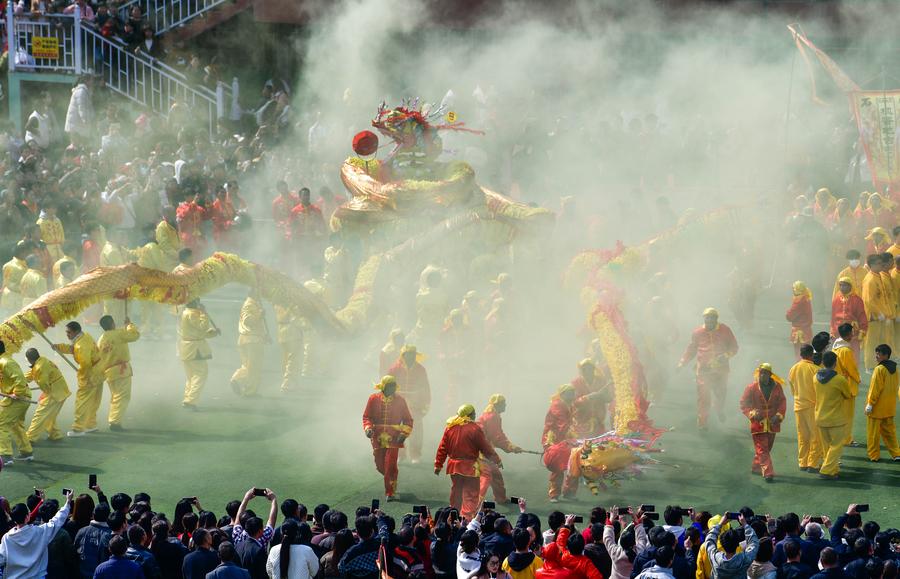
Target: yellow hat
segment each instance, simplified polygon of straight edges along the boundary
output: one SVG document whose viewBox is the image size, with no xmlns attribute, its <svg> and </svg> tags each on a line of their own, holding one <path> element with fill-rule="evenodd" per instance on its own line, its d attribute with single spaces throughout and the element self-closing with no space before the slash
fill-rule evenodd
<svg viewBox="0 0 900 579">
<path fill-rule="evenodd" d="M 875 236 L 882 236 L 887 239 L 891 238 L 890 237 L 885 229 L 881 227 L 876 227 L 871 229 L 865 238 L 865 239 L 870 241 L 874 240 Z"/>
<path fill-rule="evenodd" d="M 484 411 L 486 413 L 490 412 L 494 412 L 495 408 L 494 409 L 495 405 L 505 403 L 506 399 L 502 394 L 493 394 L 489 399 L 488 405 L 486 407 Z"/>
<path fill-rule="evenodd" d="M 764 370 L 769 372 L 772 373 L 772 367 L 770 363 L 764 362 L 760 364 L 759 363 L 758 369 L 760 370 Z"/>
<path fill-rule="evenodd" d="M 591 367 L 595 367 L 595 365 L 592 359 L 588 358 L 584 358 L 578 363 L 578 367 L 579 369 L 584 368 L 589 366 Z"/>
<path fill-rule="evenodd" d="M 417 349 L 415 345 L 409 344 L 405 344 L 401 350 L 401 355 L 409 353 L 417 354 Z"/>
<path fill-rule="evenodd" d="M 792 285 L 793 294 L 796 296 L 801 296 L 806 295 L 811 301 L 812 297 L 812 292 L 808 288 L 804 282 L 797 280 Z"/>
<path fill-rule="evenodd" d="M 574 392 L 575 390 L 574 386 L 569 383 L 565 383 L 567 384 L 560 385 L 557 390 L 557 395 L 561 395 L 568 392 Z"/>
<path fill-rule="evenodd" d="M 846 283 L 851 285 L 851 288 L 853 284 L 853 280 L 850 277 L 844 276 L 839 278 L 838 282 L 841 283 Z"/>
<path fill-rule="evenodd" d="M 703 312 L 703 317 L 713 316 L 714 317 L 718 317 L 719 313 L 716 308 L 711 307 L 707 307 Z"/>
<path fill-rule="evenodd" d="M 455 426 L 465 424 L 472 421 L 475 413 L 474 405 L 466 403 L 459 407 L 456 415 L 449 418 L 446 422 L 447 426 Z"/>
<path fill-rule="evenodd" d="M 385 375 L 380 382 L 374 385 L 374 389 L 378 390 L 383 392 L 385 388 L 388 384 L 394 384 L 396 387 L 396 378 L 391 375 Z"/>
</svg>

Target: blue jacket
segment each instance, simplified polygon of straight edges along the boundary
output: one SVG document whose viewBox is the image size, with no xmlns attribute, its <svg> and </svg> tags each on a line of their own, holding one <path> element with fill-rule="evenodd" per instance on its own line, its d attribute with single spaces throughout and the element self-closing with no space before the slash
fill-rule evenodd
<svg viewBox="0 0 900 579">
<path fill-rule="evenodd" d="M 497 532 L 493 532 L 482 538 L 479 544 L 479 548 L 482 553 L 490 552 L 498 556 L 502 563 L 515 549 L 511 535 L 504 534 Z"/>
<path fill-rule="evenodd" d="M 143 546 L 136 547 L 130 546 L 125 555 L 126 558 L 137 563 L 141 568 L 144 574 L 145 579 L 161 579 L 161 571 L 157 561 L 151 552 Z"/>
<path fill-rule="evenodd" d="M 776 544 L 771 561 L 777 567 L 781 567 L 786 564 L 787 560 L 784 551 L 784 544 L 786 540 L 791 540 L 799 544 L 801 551 L 800 562 L 805 564 L 814 570 L 818 567 L 818 555 L 821 549 L 817 550 L 810 542 L 797 535 L 789 535 Z"/>
<path fill-rule="evenodd" d="M 838 567 L 833 567 L 835 568 L 824 569 L 813 575 L 811 579 L 844 579 L 847 577 L 844 573 L 842 568 Z"/>
<path fill-rule="evenodd" d="M 184 579 L 205 579 L 206 575 L 214 570 L 219 565 L 219 558 L 217 553 L 211 549 L 199 549 L 199 548 L 185 556 L 182 568 L 182 574 Z"/>
<path fill-rule="evenodd" d="M 140 565 L 123 557 L 117 557 L 113 556 L 103 563 L 97 566 L 96 570 L 93 575 L 93 579 L 145 579 L 142 571 Z"/>
<path fill-rule="evenodd" d="M 206 575 L 206 579 L 250 579 L 250 575 L 248 571 L 240 567 L 236 564 L 232 562 L 222 562 L 212 571 Z"/>
<path fill-rule="evenodd" d="M 79 557 L 79 572 L 82 579 L 91 579 L 98 566 L 110 557 L 109 548 L 109 543 L 112 533 L 111 529 L 104 523 L 92 521 L 89 525 L 79 530 L 75 538 L 74 544 Z"/>
</svg>

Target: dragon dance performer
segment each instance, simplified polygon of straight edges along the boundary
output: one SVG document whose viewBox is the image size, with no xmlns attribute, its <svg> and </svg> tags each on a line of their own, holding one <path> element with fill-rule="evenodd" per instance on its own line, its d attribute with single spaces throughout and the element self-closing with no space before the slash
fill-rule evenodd
<svg viewBox="0 0 900 579">
<path fill-rule="evenodd" d="M 427 372 L 423 365 L 418 360 L 418 354 L 416 346 L 407 343 L 401 350 L 400 358 L 389 368 L 388 374 L 395 377 L 398 385 L 398 391 L 406 401 L 414 418 L 420 425 L 419 429 L 414 430 L 410 438 L 410 446 L 406 449 L 412 464 L 418 463 L 422 455 L 423 435 L 421 425 L 430 408 L 431 400 L 431 392 Z"/>
<path fill-rule="evenodd" d="M 500 394 L 495 394 L 490 397 L 489 402 L 481 416 L 477 419 L 477 423 L 481 426 L 487 440 L 495 449 L 499 448 L 507 453 L 517 454 L 521 453 L 522 449 L 510 441 L 503 430 L 501 415 L 506 409 L 506 398 Z M 480 461 L 480 496 L 482 501 L 487 495 L 488 490 L 493 490 L 493 495 L 496 502 L 503 503 L 507 502 L 506 490 L 501 470 L 487 458 L 482 457 Z"/>
<path fill-rule="evenodd" d="M 795 359 L 800 359 L 799 352 L 801 344 L 809 343 L 812 338 L 813 313 L 812 308 L 812 293 L 804 282 L 798 280 L 792 284 L 793 300 L 785 315 L 786 320 L 791 323 L 790 341 L 794 348 Z"/>
<path fill-rule="evenodd" d="M 601 384 L 602 376 L 598 373 L 594 363 L 589 357 L 578 363 L 579 375 L 571 381 L 576 393 L 576 401 L 574 405 L 573 424 L 575 432 L 578 437 L 589 437 L 604 433 L 607 414 L 607 405 L 612 402 L 612 397 L 608 382 Z"/>
<path fill-rule="evenodd" d="M 22 297 L 22 307 L 24 308 L 47 292 L 48 288 L 47 279 L 44 274 L 39 268 L 41 267 L 40 259 L 35 255 L 29 255 L 26 259 L 27 269 L 20 282 L 20 290 Z"/>
<path fill-rule="evenodd" d="M 130 353 L 128 344 L 137 341 L 140 337 L 140 333 L 134 324 L 126 317 L 124 328 L 117 328 L 115 321 L 111 315 L 104 315 L 100 320 L 100 325 L 104 332 L 99 339 L 97 344 L 100 354 L 100 366 L 104 373 L 104 377 L 109 387 L 111 395 L 108 423 L 111 431 L 123 431 L 122 420 L 131 398 L 133 372 L 130 362 Z"/>
<path fill-rule="evenodd" d="M 439 477 L 446 461 L 447 471 L 451 478 L 451 488 L 449 504 L 460 512 L 460 516 L 467 519 L 473 518 L 479 507 L 480 477 L 479 458 L 482 457 L 495 463 L 502 470 L 502 461 L 486 437 L 480 425 L 475 422 L 475 408 L 470 404 L 464 404 L 458 410 L 456 415 L 449 418 L 435 457 L 434 474 Z"/>
<path fill-rule="evenodd" d="M 854 283 L 850 277 L 845 276 L 838 279 L 838 291 L 832 300 L 832 311 L 830 332 L 834 337 L 839 335 L 838 327 L 846 323 L 850 324 L 853 330 L 850 342 L 850 346 L 857 360 L 859 360 L 861 342 L 868 330 L 868 318 L 862 298 L 858 295 L 857 291 L 861 286 Z"/>
<path fill-rule="evenodd" d="M 876 347 L 875 356 L 878 365 L 873 372 L 865 409 L 865 414 L 867 418 L 867 454 L 871 462 L 877 462 L 880 458 L 881 439 L 884 439 L 885 446 L 894 462 L 900 462 L 900 447 L 898 443 L 894 419 L 896 410 L 900 380 L 897 370 L 897 363 L 890 359 L 892 352 L 888 345 L 883 344 Z"/>
<path fill-rule="evenodd" d="M 4 342 L 0 341 L 0 393 L 5 394 L 0 400 L 0 458 L 5 467 L 13 463 L 13 443 L 18 448 L 19 454 L 15 459 L 25 461 L 33 460 L 32 446 L 26 434 L 24 423 L 29 404 L 31 393 L 26 380 L 19 365 L 6 350 Z"/>
<path fill-rule="evenodd" d="M 413 430 L 414 422 L 404 398 L 397 393 L 397 382 L 393 376 L 387 375 L 374 387 L 380 392 L 373 393 L 368 399 L 362 418 L 364 432 L 371 441 L 376 469 L 383 476 L 386 500 L 394 502 L 399 472 L 398 465 L 399 451 Z"/>
<path fill-rule="evenodd" d="M 546 468 L 550 471 L 548 495 L 550 503 L 558 503 L 561 494 L 566 498 L 574 498 L 577 490 L 580 479 L 569 475 L 569 463 L 573 450 L 577 445 L 577 441 L 571 440 L 562 440 L 545 448 L 542 460 Z"/>
<path fill-rule="evenodd" d="M 772 366 L 767 363 L 761 363 L 755 373 L 755 380 L 747 386 L 740 400 L 741 411 L 750 421 L 750 430 L 753 440 L 755 453 L 751 472 L 761 474 L 766 482 L 774 482 L 775 472 L 770 454 L 776 435 L 780 430 L 786 411 L 786 399 L 782 388 L 783 380 L 772 372 Z"/>
<path fill-rule="evenodd" d="M 299 378 L 301 374 L 304 361 L 304 332 L 301 317 L 294 309 L 276 305 L 274 307 L 277 325 L 277 341 L 282 351 L 282 378 L 281 391 L 285 393 L 293 391 L 298 385 Z"/>
<path fill-rule="evenodd" d="M 238 346 L 240 354 L 241 365 L 234 373 L 231 378 L 231 385 L 236 394 L 244 396 L 255 396 L 258 391 L 264 360 L 264 346 L 271 342 L 265 320 L 265 313 L 259 299 L 259 289 L 253 288 L 243 304 L 240 313 Z"/>
<path fill-rule="evenodd" d="M 100 265 L 103 267 L 111 267 L 124 265 L 133 262 L 136 258 L 135 253 L 124 247 L 122 243 L 122 239 L 124 235 L 123 231 L 119 229 L 113 229 L 110 233 L 109 237 L 100 254 Z M 126 308 L 125 299 L 116 298 L 103 301 L 103 314 L 111 316 L 117 325 L 125 324 Z"/>
<path fill-rule="evenodd" d="M 58 441 L 64 438 L 56 423 L 56 419 L 65 401 L 71 394 L 67 382 L 56 364 L 47 358 L 40 355 L 37 349 L 29 348 L 24 354 L 30 365 L 30 370 L 24 375 L 28 382 L 35 382 L 41 391 L 37 406 L 26 434 L 30 442 L 36 442 L 43 432 L 47 432 L 49 440 Z"/>
<path fill-rule="evenodd" d="M 65 329 L 66 337 L 70 340 L 70 344 L 54 344 L 53 349 L 61 354 L 72 354 L 78 366 L 77 375 L 78 388 L 76 392 L 74 420 L 72 430 L 66 434 L 70 437 L 78 437 L 97 430 L 96 417 L 102 398 L 103 373 L 100 364 L 100 353 L 93 336 L 83 331 L 81 325 L 77 322 L 73 321 L 66 324 Z"/>
<path fill-rule="evenodd" d="M 893 342 L 893 305 L 890 301 L 890 294 L 886 290 L 883 279 L 880 274 L 883 268 L 883 261 L 880 255 L 872 254 L 867 257 L 867 263 L 869 270 L 863 281 L 861 295 L 869 322 L 864 342 L 864 360 L 866 369 L 871 370 L 875 367 L 874 350 L 878 344 Z"/>
<path fill-rule="evenodd" d="M 168 220 L 160 221 L 155 230 L 155 240 L 148 243 L 139 250 L 138 264 L 144 267 L 170 273 L 178 263 L 178 253 L 182 246 L 177 232 L 168 221 L 174 222 L 174 216 L 169 215 Z M 144 332 L 148 337 L 154 337 L 158 335 L 161 328 L 161 317 L 164 306 L 150 300 L 141 300 L 141 321 Z"/>
<path fill-rule="evenodd" d="M 859 387 L 861 380 L 856 357 L 853 352 L 850 340 L 852 333 L 852 325 L 844 324 L 838 327 L 839 338 L 832 345 L 832 350 L 837 357 L 836 371 L 847 380 L 851 396 L 845 403 L 844 407 L 846 416 L 847 431 L 844 444 L 855 447 L 861 446 L 852 436 L 856 399 L 859 393 Z"/>
<path fill-rule="evenodd" d="M 41 239 L 45 245 L 52 261 L 55 262 L 64 256 L 63 245 L 65 242 L 65 234 L 63 225 L 61 221 L 57 216 L 57 211 L 58 207 L 55 201 L 50 201 L 42 203 L 43 216 L 38 219 L 36 223 L 40 230 Z"/>
<path fill-rule="evenodd" d="M 398 360 L 402 349 L 405 343 L 405 336 L 403 330 L 396 328 L 391 330 L 388 341 L 379 353 L 379 371 L 381 375 L 387 375 L 388 371 Z"/>
<path fill-rule="evenodd" d="M 541 441 L 544 452 L 543 462 L 550 472 L 548 495 L 551 502 L 557 502 L 562 492 L 568 497 L 574 496 L 577 486 L 577 479 L 573 486 L 566 477 L 570 449 L 569 439 L 574 438 L 573 425 L 573 415 L 576 398 L 575 387 L 571 384 L 564 384 L 559 387 L 556 394 L 551 398 L 551 403 L 545 418 L 545 423 Z"/>
<path fill-rule="evenodd" d="M 814 349 L 810 344 L 803 344 L 800 349 L 801 360 L 792 366 L 789 372 L 789 383 L 794 402 L 798 442 L 798 462 L 800 470 L 808 472 L 817 472 L 822 460 L 822 450 L 820 436 L 815 420 L 816 393 L 815 382 L 815 376 L 819 368 L 813 361 Z"/>
<path fill-rule="evenodd" d="M 842 278 L 849 278 L 854 289 L 857 292 L 861 291 L 863 281 L 868 271 L 865 267 L 861 265 L 861 255 L 859 251 L 855 250 L 850 250 L 845 254 L 848 261 L 848 266 L 841 270 L 836 279 L 833 292 L 833 297 L 837 296 L 840 290 L 840 285 Z"/>
<path fill-rule="evenodd" d="M 704 324 L 693 331 L 691 340 L 678 365 L 679 369 L 696 357 L 697 409 L 697 425 L 702 430 L 706 430 L 711 396 L 715 397 L 714 405 L 720 422 L 725 420 L 724 410 L 729 372 L 729 360 L 738 353 L 738 345 L 733 333 L 727 325 L 720 323 L 718 311 L 711 307 L 703 311 Z"/>
<path fill-rule="evenodd" d="M 824 455 L 823 463 L 819 471 L 820 478 L 834 479 L 838 477 L 841 456 L 848 428 L 846 406 L 851 397 L 851 388 L 847 379 L 835 370 L 839 357 L 832 351 L 823 353 L 822 362 L 823 367 L 816 373 L 816 424 L 819 429 Z"/>
<path fill-rule="evenodd" d="M 212 358 L 211 350 L 207 342 L 208 338 L 215 337 L 222 333 L 214 327 L 199 300 L 195 299 L 185 306 L 181 313 L 178 330 L 178 354 L 185 370 L 186 382 L 182 407 L 197 411 L 197 403 L 200 394 L 206 383 L 208 375 L 208 360 Z"/>
<path fill-rule="evenodd" d="M 13 257 L 2 267 L 3 281 L 2 297 L 0 297 L 0 305 L 5 310 L 12 312 L 18 311 L 22 303 L 22 298 L 20 288 L 21 279 L 28 269 L 26 260 L 33 248 L 33 244 L 20 242 L 15 248 Z"/>
</svg>

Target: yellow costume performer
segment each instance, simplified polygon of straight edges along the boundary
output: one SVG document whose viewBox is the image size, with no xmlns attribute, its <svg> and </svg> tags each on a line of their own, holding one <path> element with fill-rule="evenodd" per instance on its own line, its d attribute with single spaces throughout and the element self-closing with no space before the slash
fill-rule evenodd
<svg viewBox="0 0 900 579">
<path fill-rule="evenodd" d="M 68 344 L 54 344 L 54 350 L 64 354 L 73 354 L 78 367 L 77 378 L 78 387 L 76 392 L 73 427 L 68 436 L 80 436 L 86 433 L 96 431 L 96 415 L 102 399 L 102 387 L 103 377 L 100 365 L 100 353 L 93 337 L 82 331 L 80 326 L 75 322 L 69 322 L 75 326 L 67 324 L 66 331 L 72 343 Z"/>
<path fill-rule="evenodd" d="M 38 440 L 43 432 L 47 433 L 50 440 L 54 441 L 63 439 L 63 435 L 56 423 L 56 419 L 66 400 L 71 394 L 69 387 L 57 365 L 45 357 L 39 356 L 37 350 L 29 349 L 25 354 L 32 366 L 25 375 L 26 381 L 35 382 L 42 392 L 26 435 L 31 443 Z"/>
<path fill-rule="evenodd" d="M 890 301 L 892 295 L 885 291 L 884 282 L 880 274 L 881 266 L 880 257 L 876 259 L 870 259 L 869 267 L 873 269 L 864 277 L 861 295 L 869 321 L 869 327 L 864 340 L 864 355 L 865 367 L 871 370 L 875 366 L 874 355 L 874 350 L 877 345 L 884 343 L 891 345 L 893 338 L 893 305 Z"/>
<path fill-rule="evenodd" d="M 54 262 L 64 257 L 63 244 L 65 241 L 65 233 L 62 223 L 57 216 L 53 215 L 48 215 L 37 220 L 37 224 L 40 230 L 41 236 L 41 240 L 45 243 L 47 251 Z"/>
<path fill-rule="evenodd" d="M 201 391 L 205 385 L 208 375 L 208 361 L 211 357 L 211 350 L 207 342 L 207 338 L 218 336 L 219 331 L 214 328 L 206 312 L 195 301 L 186 305 L 181 314 L 178 330 L 178 355 L 184 367 L 186 378 L 183 406 L 190 408 L 195 408 Z"/>
<path fill-rule="evenodd" d="M 178 252 L 181 247 L 181 243 L 176 230 L 164 220 L 157 225 L 155 232 L 155 241 L 147 244 L 139 250 L 138 265 L 170 273 L 178 263 Z M 145 299 L 141 304 L 141 322 L 145 332 L 149 335 L 154 335 L 160 332 L 162 305 Z"/>
<path fill-rule="evenodd" d="M 816 378 L 816 401 L 815 416 L 824 451 L 824 460 L 819 472 L 822 477 L 836 477 L 839 471 L 839 462 L 843 449 L 847 428 L 846 424 L 847 418 L 845 408 L 845 402 L 851 397 L 850 386 L 846 378 L 831 369 L 826 368 L 819 371 Z"/>
<path fill-rule="evenodd" d="M 300 323 L 300 317 L 292 309 L 276 305 L 274 306 L 277 323 L 277 339 L 282 351 L 282 369 L 283 377 L 281 387 L 282 392 L 288 392 L 298 385 L 298 380 L 302 371 L 304 351 L 303 329 Z"/>
<path fill-rule="evenodd" d="M 850 398 L 845 401 L 844 408 L 847 430 L 844 441 L 845 446 L 854 443 L 852 430 L 855 412 L 855 408 L 856 398 L 859 392 L 860 376 L 855 357 L 851 346 L 843 340 L 836 340 L 833 347 L 833 350 L 837 357 L 836 371 L 847 380 L 850 390 Z"/>
<path fill-rule="evenodd" d="M 108 240 L 102 250 L 100 257 L 100 267 L 107 267 L 123 265 L 131 262 L 135 260 L 135 253 L 118 244 Z M 112 316 L 114 321 L 117 326 L 124 324 L 126 315 L 126 305 L 124 299 L 113 299 L 103 301 L 103 314 Z"/>
<path fill-rule="evenodd" d="M 52 267 L 52 276 L 55 288 L 60 288 L 74 280 L 76 276 L 76 272 L 78 268 L 77 262 L 72 258 L 66 255 L 63 256 L 63 257 L 55 262 Z M 72 273 L 71 277 L 67 277 L 62 270 L 65 263 L 70 263 L 72 268 Z"/>
<path fill-rule="evenodd" d="M 22 307 L 25 307 L 48 291 L 47 281 L 43 273 L 36 268 L 40 267 L 39 258 L 32 255 L 27 258 L 28 269 L 22 277 L 20 281 L 20 291 L 22 298 Z"/>
<path fill-rule="evenodd" d="M 130 352 L 128 344 L 136 341 L 141 337 L 138 329 L 129 321 L 124 328 L 117 328 L 112 320 L 104 316 L 101 320 L 101 325 L 105 330 L 99 340 L 97 345 L 100 352 L 100 366 L 103 370 L 105 380 L 110 388 L 111 398 L 108 421 L 111 430 L 121 430 L 121 423 L 131 397 L 133 371 L 130 362 Z"/>
<path fill-rule="evenodd" d="M 241 365 L 232 376 L 231 381 L 232 387 L 238 395 L 251 396 L 257 394 L 264 358 L 264 345 L 270 341 L 265 321 L 265 313 L 257 297 L 259 293 L 255 292 L 246 298 L 240 312 L 238 345 L 241 361 Z"/>
<path fill-rule="evenodd" d="M 876 356 L 879 362 L 872 374 L 865 412 L 867 419 L 867 453 L 870 460 L 878 461 L 880 457 L 880 443 L 882 437 L 889 453 L 894 461 L 900 461 L 900 447 L 898 443 L 894 421 L 898 396 L 898 384 L 900 384 L 900 375 L 897 371 L 897 363 L 890 359 L 890 348 L 876 350 Z"/>
<path fill-rule="evenodd" d="M 789 382 L 794 402 L 798 440 L 798 462 L 800 470 L 818 470 L 822 459 L 822 451 L 820 437 L 815 420 L 816 391 L 815 386 L 815 375 L 819 368 L 809 357 L 804 357 L 789 370 Z M 808 352 L 801 348 L 801 356 Z"/>
<path fill-rule="evenodd" d="M 2 297 L 0 297 L 0 306 L 9 311 L 17 311 L 21 306 L 22 300 L 20 290 L 20 283 L 22 278 L 28 269 L 25 259 L 21 257 L 14 257 L 4 265 L 2 270 L 3 276 L 3 286 Z"/>
<path fill-rule="evenodd" d="M 6 354 L 5 345 L 0 353 L 0 393 L 8 396 L 12 395 L 22 400 L 16 400 L 3 396 L 0 400 L 0 454 L 6 464 L 11 463 L 13 452 L 13 443 L 18 449 L 20 454 L 18 458 L 24 460 L 32 460 L 32 446 L 26 435 L 24 422 L 31 396 L 26 380 L 18 363 L 13 360 L 11 356 Z"/>
</svg>

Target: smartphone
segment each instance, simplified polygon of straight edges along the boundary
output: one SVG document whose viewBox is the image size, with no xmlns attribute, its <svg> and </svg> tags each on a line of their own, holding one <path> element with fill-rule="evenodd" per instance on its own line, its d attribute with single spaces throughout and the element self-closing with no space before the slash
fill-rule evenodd
<svg viewBox="0 0 900 579">
<path fill-rule="evenodd" d="M 643 505 L 640 505 L 639 509 L 645 513 L 649 513 L 657 511 L 655 505 L 647 505 L 641 504 Z"/>
<path fill-rule="evenodd" d="M 412 510 L 414 514 L 418 514 L 427 515 L 427 507 L 424 505 L 416 505 L 418 506 L 413 506 Z"/>
<path fill-rule="evenodd" d="M 574 522 L 577 523 L 583 523 L 583 516 L 579 515 L 576 515 L 574 518 Z"/>
<path fill-rule="evenodd" d="M 648 518 L 650 520 L 659 520 L 659 513 L 654 512 L 644 513 L 644 517 Z"/>
<path fill-rule="evenodd" d="M 819 516 L 815 516 L 817 517 L 812 517 L 810 518 L 810 522 L 818 523 L 820 524 L 824 523 L 823 517 Z"/>
<path fill-rule="evenodd" d="M 97 484 L 97 474 L 89 474 L 89 486 L 88 484 L 89 489 L 93 489 Z"/>
<path fill-rule="evenodd" d="M 856 507 L 856 511 L 857 513 L 868 512 L 869 510 L 869 504 L 858 504 Z"/>
<path fill-rule="evenodd" d="M 740 512 L 726 512 L 725 515 L 726 520 L 738 520 L 740 516 Z"/>
<path fill-rule="evenodd" d="M 518 505 L 518 504 L 521 499 L 518 497 L 510 497 L 509 502 L 514 505 Z"/>
<path fill-rule="evenodd" d="M 34 496 L 39 497 L 40 497 L 41 490 L 36 487 L 34 487 Z"/>
<path fill-rule="evenodd" d="M 267 495 L 266 490 L 265 488 L 254 488 L 253 492 L 254 496 L 265 496 Z"/>
<path fill-rule="evenodd" d="M 63 488 L 62 491 L 62 495 L 65 497 L 73 492 L 72 489 Z"/>
<path fill-rule="evenodd" d="M 183 502 L 194 503 L 197 499 L 197 497 L 184 497 L 182 500 Z"/>
<path fill-rule="evenodd" d="M 315 519 L 315 515 L 311 513 L 308 513 L 306 519 L 307 522 L 313 522 Z"/>
<path fill-rule="evenodd" d="M 484 501 L 482 504 L 482 510 L 495 510 L 496 506 L 495 502 L 491 501 Z"/>
<path fill-rule="evenodd" d="M 371 511 L 375 511 L 379 509 L 380 507 L 380 500 L 378 499 L 373 499 L 371 503 Z"/>
</svg>

